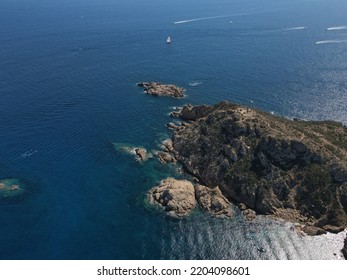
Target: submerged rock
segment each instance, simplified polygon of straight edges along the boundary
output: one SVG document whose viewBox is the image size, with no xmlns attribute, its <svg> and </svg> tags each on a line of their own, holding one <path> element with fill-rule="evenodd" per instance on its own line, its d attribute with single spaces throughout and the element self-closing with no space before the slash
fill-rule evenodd
<svg viewBox="0 0 347 280">
<path fill-rule="evenodd" d="M 186 216 L 195 208 L 196 204 L 195 196 L 194 187 L 192 183 L 186 180 L 178 180 L 171 178 L 167 178 L 169 179 L 162 180 L 159 185 L 153 188 L 148 192 L 148 197 L 151 204 L 157 205 L 164 209 L 168 214 L 175 217 L 179 217 Z"/>
<path fill-rule="evenodd" d="M 0 199 L 7 199 L 17 197 L 23 194 L 24 192 L 24 188 L 18 179 L 3 179 L 5 180 L 0 180 Z"/>
<path fill-rule="evenodd" d="M 146 94 L 156 96 L 167 96 L 176 98 L 180 98 L 184 97 L 184 93 L 185 89 L 176 86 L 171 84 L 164 84 L 157 82 L 142 82 L 137 84 L 139 87 L 143 87 Z"/>
</svg>

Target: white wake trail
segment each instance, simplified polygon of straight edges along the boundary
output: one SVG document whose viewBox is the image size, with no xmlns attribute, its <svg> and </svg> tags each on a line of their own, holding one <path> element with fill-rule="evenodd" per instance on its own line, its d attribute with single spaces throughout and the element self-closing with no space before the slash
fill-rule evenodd
<svg viewBox="0 0 347 280">
<path fill-rule="evenodd" d="M 327 31 L 331 31 L 342 30 L 347 30 L 347 26 L 333 26 L 335 27 L 331 27 L 327 28 Z"/>
<path fill-rule="evenodd" d="M 304 26 L 298 26 L 300 27 L 295 27 L 283 29 L 283 31 L 287 31 L 298 30 L 304 30 L 308 28 Z"/>
<path fill-rule="evenodd" d="M 325 40 L 323 41 L 319 41 L 315 42 L 316 45 L 325 44 L 336 44 L 343 43 L 347 43 L 347 40 Z"/>
<path fill-rule="evenodd" d="M 196 18 L 192 19 L 182 20 L 174 22 L 174 24 L 180 24 L 192 22 L 206 20 L 222 18 L 233 17 L 238 16 L 242 16 L 247 15 L 243 13 L 243 14 L 224 15 L 208 17 Z"/>
</svg>

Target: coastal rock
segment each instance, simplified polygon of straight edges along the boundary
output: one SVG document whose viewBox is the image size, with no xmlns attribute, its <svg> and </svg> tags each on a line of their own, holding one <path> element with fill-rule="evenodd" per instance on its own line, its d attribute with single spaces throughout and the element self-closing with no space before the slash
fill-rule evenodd
<svg viewBox="0 0 347 280">
<path fill-rule="evenodd" d="M 213 110 L 213 106 L 206 105 L 194 106 L 190 105 L 186 105 L 178 112 L 177 112 L 176 116 L 177 116 L 183 119 L 183 120 L 194 121 L 202 117 L 207 116 L 207 114 Z M 174 114 L 173 114 L 174 116 L 176 115 Z"/>
<path fill-rule="evenodd" d="M 160 182 L 159 186 L 153 187 L 148 193 L 148 197 L 151 204 L 157 205 L 164 209 L 169 215 L 176 217 L 180 217 L 188 215 L 196 206 L 195 193 L 194 187 L 192 183 L 186 180 L 177 180 L 172 178 L 168 178 Z"/>
<path fill-rule="evenodd" d="M 198 184 L 195 188 L 195 195 L 198 203 L 201 208 L 215 216 L 220 217 L 224 216 L 226 217 L 230 217 L 232 216 L 232 212 L 229 201 L 224 197 L 218 187 L 211 189 L 205 186 L 199 185 Z"/>
<path fill-rule="evenodd" d="M 244 218 L 248 221 L 253 221 L 256 217 L 256 212 L 253 210 L 248 208 L 245 204 L 241 203 L 239 203 L 238 207 L 242 213 Z"/>
<path fill-rule="evenodd" d="M 176 98 L 180 98 L 184 97 L 184 95 L 185 89 L 176 86 L 171 84 L 164 84 L 157 82 L 143 82 L 136 84 L 140 87 L 143 87 L 146 94 L 156 96 L 167 96 Z"/>
<path fill-rule="evenodd" d="M 145 161 L 147 158 L 147 151 L 145 149 L 141 148 L 136 148 L 135 151 L 135 153 L 137 157 L 140 161 Z"/>
<path fill-rule="evenodd" d="M 15 179 L 3 179 L 5 180 L 0 180 L 0 199 L 8 199 L 17 197 L 23 194 L 24 193 L 24 189 L 22 185 L 19 180 Z"/>
<path fill-rule="evenodd" d="M 152 153 L 148 153 L 146 149 L 141 147 L 136 147 L 128 144 L 120 143 L 113 143 L 114 148 L 117 152 L 133 155 L 136 161 L 140 162 L 145 161 L 150 158 L 154 156 L 153 155 Z"/>
<path fill-rule="evenodd" d="M 159 160 L 162 164 L 175 163 L 176 161 L 176 160 L 170 153 L 164 152 L 158 152 L 157 155 Z"/>
<path fill-rule="evenodd" d="M 171 152 L 169 153 L 173 152 L 173 144 L 171 139 L 167 139 L 162 142 L 164 149 L 167 152 Z"/>
<path fill-rule="evenodd" d="M 260 214 L 271 215 L 288 221 L 301 223 L 307 227 L 306 231 L 312 234 L 320 234 L 325 231 L 336 232 L 343 230 L 347 225 L 347 145 L 347 128 L 338 123 L 330 121 L 315 122 L 298 120 L 294 121 L 262 112 L 257 110 L 226 102 L 222 102 L 214 106 L 184 106 L 179 115 L 181 118 L 191 122 L 183 129 L 175 128 L 172 139 L 175 157 L 193 177 L 197 177 L 202 184 L 213 187 L 219 186 L 220 190 L 228 200 L 244 204 L 247 208 Z"/>
</svg>

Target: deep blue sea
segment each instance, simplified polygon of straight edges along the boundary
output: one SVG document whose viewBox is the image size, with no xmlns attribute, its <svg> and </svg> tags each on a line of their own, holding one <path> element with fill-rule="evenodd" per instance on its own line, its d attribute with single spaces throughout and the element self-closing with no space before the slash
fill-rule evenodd
<svg viewBox="0 0 347 280">
<path fill-rule="evenodd" d="M 197 211 L 188 218 L 177 220 L 168 218 L 147 208 L 144 202 L 145 192 L 161 179 L 174 175 L 175 170 L 151 160 L 143 164 L 136 163 L 132 156 L 115 152 L 112 142 L 143 146 L 150 150 L 158 149 L 159 142 L 171 135 L 164 125 L 170 121 L 169 113 L 173 107 L 188 103 L 197 104 L 212 104 L 225 100 L 252 106 L 283 116 L 317 120 L 330 119 L 347 123 L 347 0 L 145 0 L 0 0 L 0 179 L 19 178 L 25 183 L 26 193 L 21 199 L 0 202 L 0 259 L 339 259 L 344 234 L 304 237 L 292 232 L 289 224 L 262 217 L 251 223 L 242 220 L 236 209 L 234 219 L 218 219 Z M 159 81 L 176 84 L 187 89 L 187 98 L 180 100 L 147 96 L 135 84 L 142 81 Z M 167 36 L 171 36 L 172 44 L 168 47 L 165 42 Z M 258 252 L 262 246 L 267 252 Z"/>
</svg>

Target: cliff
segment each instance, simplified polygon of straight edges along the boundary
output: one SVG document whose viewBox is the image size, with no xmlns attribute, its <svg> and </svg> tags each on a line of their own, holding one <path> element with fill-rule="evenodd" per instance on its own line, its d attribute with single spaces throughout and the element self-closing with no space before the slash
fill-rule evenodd
<svg viewBox="0 0 347 280">
<path fill-rule="evenodd" d="M 219 187 L 225 197 L 231 201 L 244 204 L 248 208 L 255 210 L 259 214 L 271 215 L 289 221 L 302 223 L 304 231 L 312 235 L 326 232 L 338 232 L 347 227 L 347 128 L 338 123 L 330 121 L 319 122 L 298 120 L 294 121 L 249 108 L 225 102 L 213 106 L 186 106 L 180 111 L 172 114 L 187 122 L 173 128 L 174 132 L 172 139 L 175 157 L 185 168 L 189 173 L 198 178 L 201 183 L 211 188 Z"/>
</svg>

